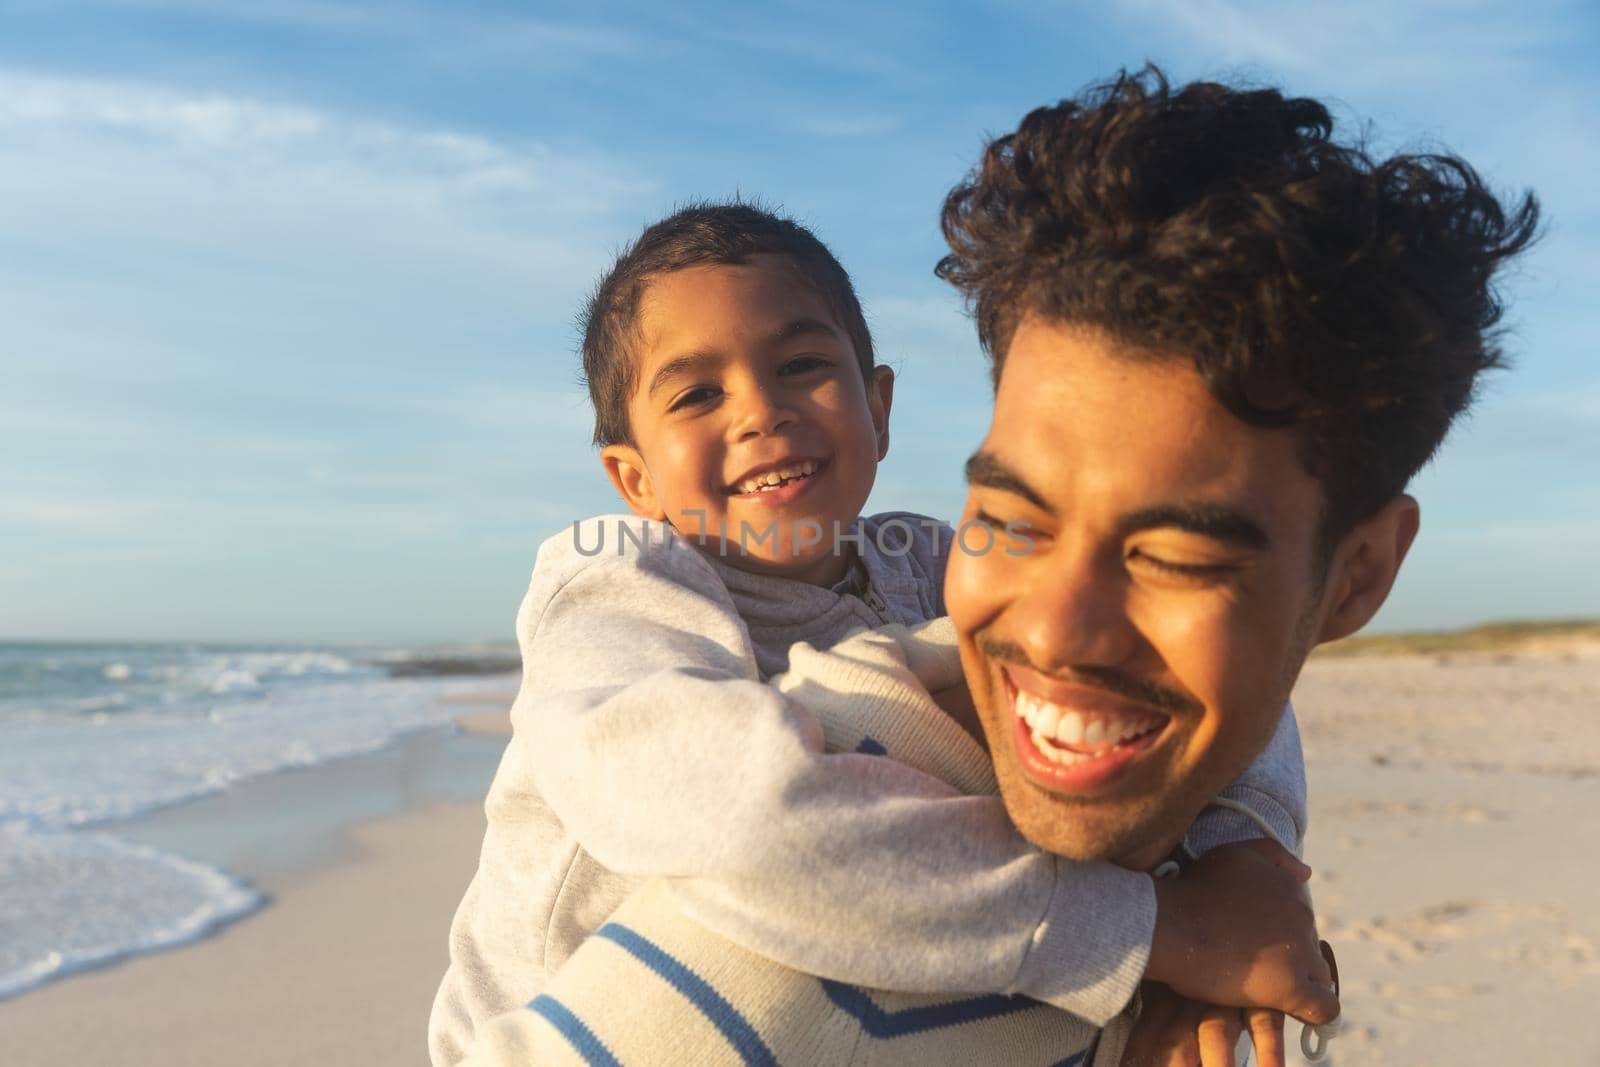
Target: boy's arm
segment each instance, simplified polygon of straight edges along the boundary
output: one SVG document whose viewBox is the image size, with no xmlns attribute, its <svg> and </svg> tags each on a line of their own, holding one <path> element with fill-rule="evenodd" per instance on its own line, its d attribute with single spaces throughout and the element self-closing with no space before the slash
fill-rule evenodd
<svg viewBox="0 0 1600 1067">
<path fill-rule="evenodd" d="M 727 938 L 790 967 L 852 983 L 907 992 L 1024 992 L 1100 1024 L 1126 1004 L 1143 971 L 1154 921 L 1154 890 L 1150 877 L 1104 864 L 1071 864 L 1036 850 L 1012 829 L 998 796 L 967 796 L 945 781 L 900 762 L 857 753 L 826 754 L 823 727 L 805 707 L 758 679 L 745 630 L 713 568 L 693 549 L 679 544 L 589 559 L 555 541 L 546 545 L 518 622 L 525 677 L 513 716 L 543 798 L 596 861 L 625 874 L 667 876 L 686 914 Z M 908 669 L 864 701 L 930 700 Z"/>
<path fill-rule="evenodd" d="M 1196 857 L 1219 845 L 1272 836 L 1298 856 L 1307 824 L 1307 791 L 1302 746 L 1292 705 L 1286 705 L 1277 727 L 1266 748 L 1235 781 L 1223 790 L 1219 797 L 1246 807 L 1273 829 L 1271 836 L 1250 816 L 1216 804 L 1204 810 L 1185 837 L 1185 844 Z"/>
</svg>

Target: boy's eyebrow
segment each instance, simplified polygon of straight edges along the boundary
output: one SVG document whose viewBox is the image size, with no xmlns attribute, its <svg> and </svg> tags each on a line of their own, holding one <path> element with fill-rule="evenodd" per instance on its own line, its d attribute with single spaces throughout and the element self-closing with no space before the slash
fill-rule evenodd
<svg viewBox="0 0 1600 1067">
<path fill-rule="evenodd" d="M 704 364 L 717 361 L 719 357 L 710 352 L 690 352 L 670 359 L 660 366 L 652 377 L 646 390 L 646 396 L 652 395 L 660 388 L 674 378 L 691 373 Z M 823 336 L 836 341 L 844 341 L 843 335 L 837 328 L 824 320 L 810 317 L 799 317 L 784 324 L 769 335 L 768 344 L 778 344 L 784 341 L 807 336 Z"/>
<path fill-rule="evenodd" d="M 1054 513 L 1042 496 L 1029 485 L 1024 478 L 992 453 L 980 450 L 972 455 L 966 462 L 965 471 L 968 484 L 990 488 L 1018 495 L 1040 510 L 1049 513 Z"/>
<path fill-rule="evenodd" d="M 716 361 L 717 357 L 708 352 L 691 352 L 670 359 L 660 366 L 652 377 L 645 395 L 652 395 L 660 388 L 674 378 L 692 373 L 699 367 L 707 363 Z"/>
<path fill-rule="evenodd" d="M 836 327 L 823 320 L 810 317 L 800 317 L 786 323 L 771 335 L 770 342 L 775 343 L 811 335 L 822 335 L 834 340 L 843 340 L 842 335 Z"/>
</svg>

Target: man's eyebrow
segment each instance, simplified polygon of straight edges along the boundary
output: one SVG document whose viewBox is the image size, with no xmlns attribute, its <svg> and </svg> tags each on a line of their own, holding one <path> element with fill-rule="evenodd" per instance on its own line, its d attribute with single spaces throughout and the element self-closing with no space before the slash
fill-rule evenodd
<svg viewBox="0 0 1600 1067">
<path fill-rule="evenodd" d="M 1264 550 L 1270 546 L 1270 538 L 1262 526 L 1243 514 L 1225 506 L 1201 503 L 1193 504 L 1161 505 L 1141 510 L 1123 517 L 1118 524 L 1118 536 L 1125 537 L 1140 531 L 1163 528 L 1172 528 L 1247 549 Z"/>
<path fill-rule="evenodd" d="M 652 395 L 660 388 L 674 378 L 691 374 L 706 364 L 715 361 L 716 357 L 710 353 L 702 352 L 691 352 L 670 359 L 660 366 L 652 377 L 646 391 L 647 396 Z"/>
<path fill-rule="evenodd" d="M 1054 512 L 1045 502 L 1042 496 L 1030 486 L 1024 478 L 991 453 L 979 450 L 966 461 L 965 472 L 968 484 L 994 489 L 1018 495 L 1037 508 L 1048 513 Z"/>
</svg>

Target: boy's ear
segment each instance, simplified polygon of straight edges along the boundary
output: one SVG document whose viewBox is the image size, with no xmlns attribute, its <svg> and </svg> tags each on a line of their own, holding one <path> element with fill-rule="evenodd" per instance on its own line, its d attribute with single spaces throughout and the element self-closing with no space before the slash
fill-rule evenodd
<svg viewBox="0 0 1600 1067">
<path fill-rule="evenodd" d="M 637 449 L 630 445 L 612 444 L 601 449 L 601 459 L 608 477 L 632 513 L 639 517 L 658 521 L 665 519 L 665 513 L 661 506 L 649 473 Z"/>
<path fill-rule="evenodd" d="M 866 384 L 867 402 L 877 435 L 879 461 L 886 457 L 889 446 L 889 420 L 894 388 L 894 373 L 891 367 L 879 365 L 873 368 Z"/>
<path fill-rule="evenodd" d="M 1336 640 L 1356 632 L 1374 616 L 1389 594 L 1400 567 L 1419 529 L 1420 509 L 1416 499 L 1401 493 L 1371 517 L 1355 527 L 1335 550 L 1324 593 L 1329 597 L 1329 609 L 1317 639 L 1318 643 Z"/>
</svg>

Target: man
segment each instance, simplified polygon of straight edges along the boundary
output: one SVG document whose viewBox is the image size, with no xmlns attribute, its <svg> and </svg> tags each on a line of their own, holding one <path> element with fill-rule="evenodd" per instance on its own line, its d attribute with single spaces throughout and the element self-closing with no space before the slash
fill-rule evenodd
<svg viewBox="0 0 1600 1067">
<path fill-rule="evenodd" d="M 1309 649 L 1360 629 L 1381 606 L 1418 528 L 1419 506 L 1403 490 L 1471 398 L 1478 373 L 1499 364 L 1493 272 L 1533 239 L 1538 209 L 1530 196 L 1508 215 L 1465 163 L 1449 157 L 1404 157 L 1378 162 L 1331 141 L 1328 112 L 1316 102 L 1201 83 L 1174 91 L 1152 69 L 1027 116 L 1016 132 L 998 139 L 944 207 L 950 251 L 938 273 L 967 293 L 997 381 L 993 427 L 971 461 L 963 549 L 952 556 L 946 591 L 964 668 L 1008 813 L 1024 835 L 1051 852 L 1144 870 L 1191 861 L 1180 841 L 1198 812 L 1266 746 Z M 1079 1039 L 1059 1015 L 1005 1002 L 887 1002 L 742 957 L 672 915 L 663 895 L 647 889 L 579 952 L 533 1009 L 497 1022 L 480 1058 L 557 1054 L 579 1062 L 1017 1062 Z M 1136 1030 L 1114 1025 L 1060 1062 L 1229 1062 L 1239 1014 L 1178 1007 L 1152 990 L 1157 1010 Z M 920 757 L 949 780 L 961 773 L 955 737 Z M 1014 553 L 984 543 L 982 525 L 1024 533 L 1030 548 Z M 938 657 L 903 641 L 900 664 Z"/>
</svg>

